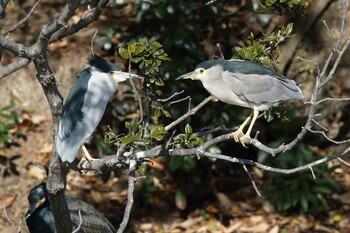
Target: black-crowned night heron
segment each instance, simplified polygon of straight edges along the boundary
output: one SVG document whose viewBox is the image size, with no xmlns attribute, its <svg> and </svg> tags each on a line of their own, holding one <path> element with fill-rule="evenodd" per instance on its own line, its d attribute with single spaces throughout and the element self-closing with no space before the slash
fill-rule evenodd
<svg viewBox="0 0 350 233">
<path fill-rule="evenodd" d="M 74 159 L 81 146 L 91 135 L 99 123 L 103 115 L 109 99 L 116 91 L 118 87 L 118 83 L 124 81 L 129 78 L 139 78 L 139 76 L 134 74 L 130 74 L 126 72 L 122 72 L 118 66 L 94 54 L 93 55 L 89 62 L 90 67 L 80 72 L 68 96 L 63 108 L 62 117 L 60 122 L 56 140 L 56 148 L 60 157 L 63 162 L 67 161 L 71 163 Z M 90 157 L 84 146 L 83 148 L 86 156 Z"/>
<path fill-rule="evenodd" d="M 53 233 L 57 232 L 53 215 L 48 200 L 46 187 L 45 183 L 41 183 L 33 188 L 30 192 L 28 199 L 30 205 L 26 215 L 26 220 L 28 228 L 31 233 Z M 65 196 L 72 221 L 75 229 L 77 228 L 80 222 L 79 211 L 80 211 L 82 218 L 82 224 L 80 230 L 77 232 L 92 233 L 112 233 L 116 232 L 115 228 L 113 227 L 111 223 L 98 212 L 95 208 L 88 204 L 82 201 Z"/>
<path fill-rule="evenodd" d="M 288 79 L 280 74 L 255 62 L 240 60 L 207 60 L 198 65 L 193 72 L 184 74 L 176 79 L 185 79 L 200 80 L 207 91 L 216 98 L 226 103 L 243 107 L 251 108 L 253 110 L 250 115 L 236 131 L 228 136 L 233 137 L 236 142 L 240 142 L 245 147 L 244 142 L 246 138 L 250 138 L 251 131 L 260 111 L 264 111 L 277 104 L 282 101 L 293 99 L 298 100 L 303 98 L 302 92 L 293 80 Z M 248 129 L 244 135 L 243 131 L 245 126 L 251 121 Z"/>
</svg>

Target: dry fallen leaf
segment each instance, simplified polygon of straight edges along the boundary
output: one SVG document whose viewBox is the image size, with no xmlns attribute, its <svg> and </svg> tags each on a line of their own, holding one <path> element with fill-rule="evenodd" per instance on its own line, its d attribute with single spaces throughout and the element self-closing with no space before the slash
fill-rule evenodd
<svg viewBox="0 0 350 233">
<path fill-rule="evenodd" d="M 48 119 L 47 118 L 45 115 L 33 115 L 31 118 L 33 124 L 39 124 L 44 121 Z"/>
<path fill-rule="evenodd" d="M 31 165 L 29 166 L 28 175 L 31 177 L 38 180 L 42 181 L 46 179 L 47 177 L 46 171 L 43 169 L 39 167 L 34 165 Z"/>
<path fill-rule="evenodd" d="M 97 191 L 93 190 L 92 189 L 90 193 L 91 195 L 91 196 L 95 203 L 99 203 L 103 202 L 104 199 L 101 193 Z"/>
<path fill-rule="evenodd" d="M 5 199 L 3 203 L 4 203 L 5 208 L 9 208 L 8 207 L 12 206 L 16 199 L 17 195 L 15 194 L 12 195 L 12 196 Z"/>
<path fill-rule="evenodd" d="M 51 153 L 52 151 L 52 143 L 44 143 L 44 145 L 40 150 L 39 148 L 38 153 L 47 154 L 47 153 Z"/>
</svg>

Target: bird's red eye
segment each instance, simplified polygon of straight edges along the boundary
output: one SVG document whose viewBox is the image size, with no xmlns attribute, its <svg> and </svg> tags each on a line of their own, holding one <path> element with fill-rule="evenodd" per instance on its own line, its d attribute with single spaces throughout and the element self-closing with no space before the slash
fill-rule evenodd
<svg viewBox="0 0 350 233">
<path fill-rule="evenodd" d="M 200 69 L 199 72 L 202 73 L 204 72 L 204 69 Z"/>
</svg>

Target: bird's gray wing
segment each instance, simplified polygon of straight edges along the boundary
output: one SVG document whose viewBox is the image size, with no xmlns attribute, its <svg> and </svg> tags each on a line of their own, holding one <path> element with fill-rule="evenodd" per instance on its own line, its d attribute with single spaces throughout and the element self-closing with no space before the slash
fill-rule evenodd
<svg viewBox="0 0 350 233">
<path fill-rule="evenodd" d="M 101 233 L 99 232 L 108 233 L 112 233 L 116 232 L 116 231 L 112 224 L 99 212 L 95 208 L 89 204 L 80 200 L 74 199 L 75 198 L 66 197 L 67 204 L 69 209 L 72 221 L 76 228 L 80 222 L 79 215 L 79 209 L 82 217 L 82 224 L 80 232 L 85 233 Z"/>
<path fill-rule="evenodd" d="M 88 85 L 88 81 L 82 79 L 89 78 L 91 73 L 90 69 L 84 69 L 78 76 L 67 98 L 62 112 L 62 116 L 60 124 L 59 135 L 60 139 L 63 140 L 67 137 L 69 137 L 72 132 L 76 127 L 77 122 L 81 121 L 83 117 L 82 107 L 84 103 L 84 98 L 87 91 Z"/>
<path fill-rule="evenodd" d="M 234 92 L 242 101 L 246 101 L 257 104 L 264 103 L 276 103 L 280 101 L 291 99 L 301 99 L 301 93 L 299 89 L 292 80 L 287 79 L 283 77 L 271 74 L 272 73 L 253 74 L 235 73 L 224 71 L 222 75 L 223 75 L 223 81 L 230 91 Z"/>
</svg>

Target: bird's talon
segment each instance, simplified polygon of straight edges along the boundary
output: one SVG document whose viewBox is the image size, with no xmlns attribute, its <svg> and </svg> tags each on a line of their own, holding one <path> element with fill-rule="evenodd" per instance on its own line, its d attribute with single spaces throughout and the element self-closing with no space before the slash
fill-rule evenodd
<svg viewBox="0 0 350 233">
<path fill-rule="evenodd" d="M 228 138 L 232 138 L 236 141 L 234 142 L 239 142 L 241 137 L 245 136 L 244 135 L 244 133 L 240 130 L 238 130 L 228 135 Z"/>
<path fill-rule="evenodd" d="M 241 143 L 243 147 L 247 148 L 249 147 L 245 145 L 245 141 L 246 139 L 250 139 L 250 136 L 246 135 L 244 135 L 239 138 L 239 142 Z"/>
<path fill-rule="evenodd" d="M 91 168 L 92 164 L 90 163 L 92 162 L 85 158 L 82 158 L 78 165 L 79 173 L 84 176 L 94 176 L 100 173 L 99 171 L 93 170 Z M 92 159 L 95 160 L 99 160 L 97 159 Z"/>
</svg>

